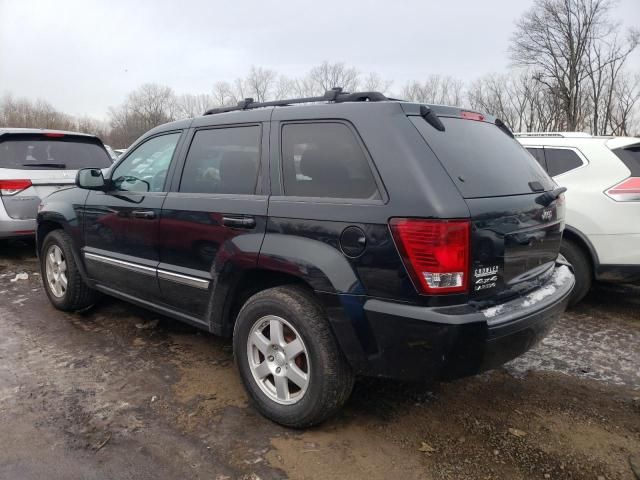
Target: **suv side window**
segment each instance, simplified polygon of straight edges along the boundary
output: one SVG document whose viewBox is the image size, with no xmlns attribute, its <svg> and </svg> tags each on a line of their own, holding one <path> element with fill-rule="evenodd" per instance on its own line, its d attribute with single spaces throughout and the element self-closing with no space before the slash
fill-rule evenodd
<svg viewBox="0 0 640 480">
<path fill-rule="evenodd" d="M 579 167 L 583 165 L 583 161 L 574 150 L 566 149 L 552 148 L 544 147 L 548 173 L 551 177 L 562 174 Z"/>
<path fill-rule="evenodd" d="M 368 160 L 353 131 L 346 124 L 334 122 L 287 124 L 282 127 L 282 167 L 284 194 L 288 196 L 380 200 L 381 196 L 377 186 Z"/>
<path fill-rule="evenodd" d="M 260 142 L 261 126 L 250 126 L 219 128 L 196 131 L 187 156 L 179 188 L 179 192 L 190 193 L 221 194 L 254 194 L 256 190 L 260 153 Z"/>
<path fill-rule="evenodd" d="M 116 167 L 112 175 L 115 190 L 121 191 L 144 192 L 163 192 L 168 169 L 181 133 L 177 132 L 152 138 L 139 146 L 128 155 L 125 160 Z"/>
<path fill-rule="evenodd" d="M 547 170 L 547 166 L 545 160 L 545 158 L 544 149 L 540 147 L 526 147 L 526 149 L 536 160 L 545 171 Z"/>
</svg>

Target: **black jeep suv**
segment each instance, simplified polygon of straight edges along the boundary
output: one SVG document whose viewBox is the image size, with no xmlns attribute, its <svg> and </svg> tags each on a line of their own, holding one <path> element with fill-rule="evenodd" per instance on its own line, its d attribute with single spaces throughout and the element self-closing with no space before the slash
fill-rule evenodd
<svg viewBox="0 0 640 480">
<path fill-rule="evenodd" d="M 458 108 L 394 101 L 374 92 L 348 94 L 335 89 L 321 97 L 262 103 L 248 99 L 233 107 L 210 110 L 204 116 L 162 125 L 142 136 L 110 169 L 81 169 L 74 188 L 57 191 L 44 200 L 38 216 L 37 240 L 45 290 L 54 306 L 65 311 L 87 308 L 100 292 L 135 303 L 223 336 L 232 336 L 235 358 L 244 384 L 260 413 L 283 425 L 301 427 L 323 421 L 349 398 L 355 374 L 425 381 L 462 377 L 498 366 L 531 348 L 564 311 L 575 279 L 558 255 L 564 220 L 563 194 L 499 119 Z"/>
</svg>

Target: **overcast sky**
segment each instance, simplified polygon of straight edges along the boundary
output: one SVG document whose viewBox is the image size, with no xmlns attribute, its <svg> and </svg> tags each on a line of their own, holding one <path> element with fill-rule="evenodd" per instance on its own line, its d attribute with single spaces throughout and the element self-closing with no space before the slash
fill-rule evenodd
<svg viewBox="0 0 640 480">
<path fill-rule="evenodd" d="M 0 0 L 0 94 L 9 92 L 19 97 L 42 98 L 69 114 L 105 117 L 108 107 L 120 104 L 128 92 L 145 82 L 165 83 L 179 93 L 209 93 L 215 81 L 232 79 L 245 75 L 251 65 L 262 66 L 290 76 L 300 76 L 322 60 L 346 62 L 364 72 L 377 71 L 383 78 L 393 80 L 392 91 L 399 91 L 406 80 L 423 78 L 432 73 L 453 75 L 466 81 L 489 72 L 503 72 L 508 66 L 507 51 L 515 20 L 533 4 L 532 0 L 395 0 L 359 2 L 348 0 L 337 2 L 300 0 L 294 1 L 238 0 L 224 2 L 212 0 L 146 1 L 65 1 Z M 627 25 L 640 25 L 640 0 L 620 0 L 613 14 Z M 629 61 L 632 70 L 640 71 L 640 54 L 638 50 Z"/>
</svg>

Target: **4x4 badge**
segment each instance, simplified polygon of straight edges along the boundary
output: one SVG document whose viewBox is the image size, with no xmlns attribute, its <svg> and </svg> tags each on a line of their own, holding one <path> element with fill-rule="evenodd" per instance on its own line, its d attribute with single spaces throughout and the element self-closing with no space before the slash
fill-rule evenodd
<svg viewBox="0 0 640 480">
<path fill-rule="evenodd" d="M 544 209 L 546 210 L 543 210 L 541 215 L 541 219 L 545 221 L 549 221 L 551 220 L 553 215 L 553 211 L 549 209 Z"/>
</svg>

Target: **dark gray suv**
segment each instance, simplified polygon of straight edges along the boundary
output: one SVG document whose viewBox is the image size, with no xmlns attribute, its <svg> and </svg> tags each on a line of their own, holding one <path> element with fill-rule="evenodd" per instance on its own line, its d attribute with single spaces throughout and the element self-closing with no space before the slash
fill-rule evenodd
<svg viewBox="0 0 640 480">
<path fill-rule="evenodd" d="M 496 367 L 524 352 L 545 335 L 564 310 L 575 280 L 569 268 L 558 257 L 564 214 L 562 192 L 497 118 L 456 108 L 394 101 L 374 92 L 347 94 L 337 90 L 328 91 L 324 97 L 255 104 L 250 98 L 235 107 L 211 110 L 201 117 L 163 125 L 142 136 L 112 168 L 80 170 L 76 188 L 53 193 L 45 201 L 38 217 L 37 239 L 45 289 L 53 305 L 65 311 L 88 307 L 99 292 L 126 300 L 232 339 L 241 378 L 260 413 L 284 425 L 302 427 L 318 423 L 334 412 L 349 398 L 355 374 L 419 381 L 454 378 Z"/>
</svg>

